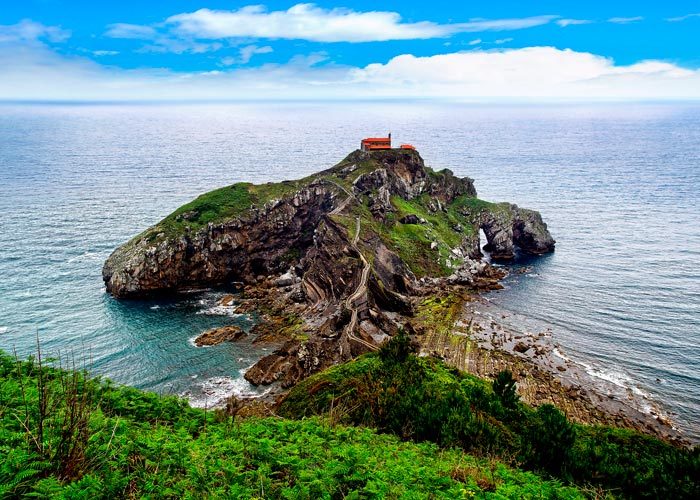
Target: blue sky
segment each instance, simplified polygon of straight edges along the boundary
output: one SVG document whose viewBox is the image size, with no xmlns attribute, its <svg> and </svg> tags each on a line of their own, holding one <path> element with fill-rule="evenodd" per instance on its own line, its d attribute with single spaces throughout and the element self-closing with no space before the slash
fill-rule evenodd
<svg viewBox="0 0 700 500">
<path fill-rule="evenodd" d="M 4 1 L 0 13 L 0 99 L 180 99 L 409 96 L 413 97 L 602 98 L 700 98 L 700 1 L 635 2 L 629 1 L 556 2 L 414 1 L 318 1 L 313 4 L 273 1 L 263 3 L 209 0 L 130 1 L 103 2 L 44 0 Z"/>
</svg>

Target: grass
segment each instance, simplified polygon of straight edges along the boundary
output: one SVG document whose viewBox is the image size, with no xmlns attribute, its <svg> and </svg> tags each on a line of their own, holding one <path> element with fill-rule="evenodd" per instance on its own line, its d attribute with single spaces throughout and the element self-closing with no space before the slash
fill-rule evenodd
<svg viewBox="0 0 700 500">
<path fill-rule="evenodd" d="M 210 223 L 220 223 L 243 215 L 253 207 L 261 207 L 267 202 L 287 196 L 303 188 L 310 179 L 296 181 L 287 181 L 257 185 L 249 183 L 239 183 L 211 191 L 201 195 L 194 200 L 180 207 L 142 235 L 138 239 L 144 236 L 150 241 L 154 241 L 160 237 L 174 238 L 186 233 L 195 233 L 204 228 Z"/>
<path fill-rule="evenodd" d="M 494 391 L 489 383 L 477 377 L 456 370 L 435 359 L 398 354 L 405 348 L 390 347 L 399 335 L 377 354 L 369 354 L 306 379 L 293 388 L 280 407 L 280 414 L 288 418 L 306 418 L 333 412 L 336 420 L 346 425 L 363 425 L 413 441 L 431 441 L 445 448 L 458 447 L 477 456 L 490 456 L 575 485 L 627 498 L 698 498 L 700 494 L 700 449 L 681 449 L 633 430 L 572 424 L 555 406 L 543 405 L 536 409 Z"/>
<path fill-rule="evenodd" d="M 36 360 L 18 361 L 0 352 L 0 486 L 0 496 L 36 498 L 396 498 L 584 498 L 578 490 L 508 467 L 494 459 L 472 457 L 458 450 L 444 450 L 431 443 L 412 443 L 365 428 L 336 425 L 326 416 L 300 420 L 255 417 L 240 421 L 221 413 L 190 408 L 183 399 L 165 397 L 88 378 L 81 372 L 59 370 L 39 365 Z"/>
<path fill-rule="evenodd" d="M 447 334 L 454 329 L 455 322 L 460 315 L 465 299 L 458 294 L 450 293 L 443 296 L 437 296 L 429 297 L 420 302 L 416 309 L 416 317 L 419 323 L 429 334 L 438 336 Z"/>
</svg>

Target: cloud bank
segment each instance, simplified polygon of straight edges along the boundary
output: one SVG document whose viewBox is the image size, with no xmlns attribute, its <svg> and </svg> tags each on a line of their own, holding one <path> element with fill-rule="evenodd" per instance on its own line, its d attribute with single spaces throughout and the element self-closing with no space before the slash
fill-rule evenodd
<svg viewBox="0 0 700 500">
<path fill-rule="evenodd" d="M 464 97 L 593 98 L 700 98 L 700 72 L 686 69 L 662 61 L 647 61 L 625 66 L 616 65 L 612 59 L 589 53 L 551 47 L 530 47 L 519 49 L 452 53 L 425 57 L 402 55 L 394 58 L 385 64 L 373 64 L 350 72 L 356 82 L 370 85 L 383 94 L 422 95 Z"/>
<path fill-rule="evenodd" d="M 382 97 L 484 98 L 547 99 L 555 98 L 592 99 L 700 99 L 700 71 L 687 69 L 662 61 L 644 61 L 629 65 L 618 65 L 612 59 L 589 53 L 551 47 L 465 51 L 419 57 L 409 54 L 399 55 L 385 62 L 370 64 L 364 67 L 339 66 L 327 61 L 327 55 L 320 53 L 294 57 L 284 64 L 266 64 L 256 68 L 228 68 L 226 64 L 269 52 L 271 47 L 251 45 L 242 47 L 236 60 L 222 62 L 221 70 L 202 72 L 177 72 L 165 69 L 129 70 L 100 64 L 84 57 L 62 55 L 39 41 L 36 37 L 54 36 L 44 29 L 18 35 L 18 30 L 2 28 L 0 35 L 0 99 L 9 100 L 196 100 L 259 99 L 344 99 Z"/>
<path fill-rule="evenodd" d="M 397 12 L 377 11 L 359 12 L 344 8 L 325 9 L 310 3 L 299 3 L 286 10 L 268 11 L 263 5 L 253 5 L 230 11 L 202 9 L 189 13 L 178 14 L 168 18 L 165 23 L 175 34 L 185 37 L 204 39 L 217 39 L 240 38 L 302 40 L 317 42 L 370 42 L 394 40 L 425 39 L 446 37 L 457 33 L 514 30 L 529 28 L 549 23 L 559 16 L 549 15 L 504 19 L 473 19 L 463 23 L 440 24 L 428 21 L 404 22 Z"/>
</svg>

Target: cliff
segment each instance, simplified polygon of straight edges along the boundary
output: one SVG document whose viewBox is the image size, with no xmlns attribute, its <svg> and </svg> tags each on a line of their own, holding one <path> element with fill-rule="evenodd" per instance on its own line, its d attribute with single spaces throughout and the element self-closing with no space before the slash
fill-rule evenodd
<svg viewBox="0 0 700 500">
<path fill-rule="evenodd" d="M 239 283 L 249 287 L 245 293 L 260 303 L 275 303 L 276 313 L 283 312 L 298 328 L 275 353 L 263 359 L 245 375 L 256 384 L 280 381 L 285 387 L 329 365 L 373 349 L 402 328 L 410 328 L 414 297 L 428 284 L 439 287 L 439 280 L 473 287 L 493 285 L 494 270 L 480 261 L 479 228 L 484 230 L 492 257 L 512 259 L 517 248 L 526 253 L 540 254 L 554 250 L 554 242 L 539 214 L 507 203 L 494 204 L 478 199 L 472 179 L 455 177 L 449 170 L 435 171 L 425 166 L 417 150 L 391 150 L 368 153 L 356 150 L 333 168 L 300 180 L 261 185 L 237 184 L 202 195 L 115 251 L 104 264 L 103 275 L 108 292 L 118 298 L 136 298 L 188 289 Z"/>
</svg>

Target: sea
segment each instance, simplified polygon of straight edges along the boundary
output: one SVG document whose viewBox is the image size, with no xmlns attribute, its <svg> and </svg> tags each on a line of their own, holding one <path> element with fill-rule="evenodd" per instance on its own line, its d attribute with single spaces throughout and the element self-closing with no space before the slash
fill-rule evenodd
<svg viewBox="0 0 700 500">
<path fill-rule="evenodd" d="M 523 329 L 549 327 L 560 352 L 586 367 L 595 378 L 624 387 L 659 406 L 691 440 L 700 439 L 700 103 L 592 103 L 500 104 L 430 101 L 372 101 L 358 102 L 102 103 L 0 103 L 0 349 L 23 358 L 37 351 L 66 367 L 83 367 L 121 383 L 166 394 L 186 395 L 197 406 L 217 405 L 228 394 L 255 394 L 261 392 L 241 378 L 245 370 L 267 352 L 248 341 L 197 349 L 191 340 L 205 329 L 234 323 L 248 330 L 257 318 L 217 304 L 225 291 L 212 290 L 168 300 L 118 301 L 105 294 L 100 268 L 113 249 L 204 191 L 241 181 L 264 182 L 298 178 L 332 166 L 357 147 L 362 137 L 392 133 L 394 141 L 414 144 L 429 166 L 473 178 L 480 197 L 539 210 L 558 244 L 555 253 L 537 258 L 518 256 L 502 291 L 487 296 L 492 303 L 524 320 Z"/>
</svg>

